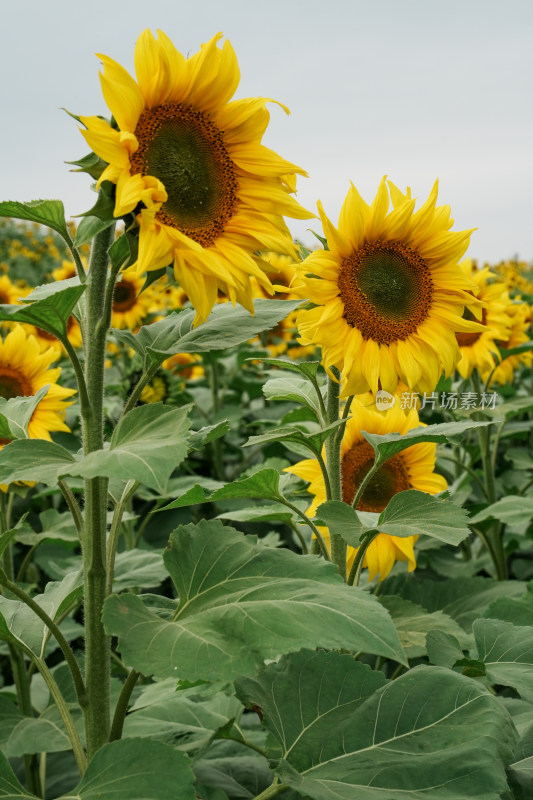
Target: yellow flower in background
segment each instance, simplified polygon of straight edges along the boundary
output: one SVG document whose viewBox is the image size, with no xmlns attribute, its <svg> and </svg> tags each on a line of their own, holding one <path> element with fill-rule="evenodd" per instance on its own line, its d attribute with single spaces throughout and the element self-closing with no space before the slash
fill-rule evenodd
<svg viewBox="0 0 533 800">
<path fill-rule="evenodd" d="M 33 325 L 25 324 L 23 326 L 28 334 L 34 337 L 38 344 L 41 352 L 50 350 L 54 352 L 54 360 L 61 358 L 66 352 L 61 342 L 54 336 L 43 329 Z M 70 315 L 67 321 L 67 336 L 72 346 L 76 349 L 81 348 L 83 342 L 80 324 L 73 315 Z"/>
<path fill-rule="evenodd" d="M 120 273 L 121 279 L 115 286 L 113 297 L 111 327 L 118 329 L 127 329 L 134 330 L 141 325 L 153 309 L 154 299 L 153 291 L 150 291 L 151 287 L 142 292 L 145 281 L 143 277 L 138 275 L 135 269 L 130 268 Z"/>
<path fill-rule="evenodd" d="M 7 275 L 0 275 L 0 303 L 10 305 L 20 305 L 20 298 L 29 292 L 29 290 L 23 289 L 12 282 Z"/>
<path fill-rule="evenodd" d="M 186 59 L 160 30 L 157 39 L 146 29 L 140 36 L 135 49 L 136 82 L 125 69 L 107 56 L 100 56 L 104 68 L 101 77 L 103 95 L 119 130 L 97 116 L 79 118 L 88 130 L 82 131 L 90 147 L 109 164 L 99 179 L 116 183 L 115 217 L 135 211 L 140 228 L 137 272 L 157 269 L 173 262 L 176 280 L 186 292 L 197 312 L 197 323 L 205 319 L 215 303 L 219 290 L 252 311 L 251 275 L 270 293 L 274 293 L 256 251 L 268 249 L 295 254 L 295 250 L 282 215 L 303 219 L 313 217 L 294 200 L 295 176 L 307 174 L 260 143 L 270 118 L 264 97 L 230 101 L 238 86 L 240 75 L 235 54 L 228 40 L 219 49 L 221 34 L 217 34 L 192 57 Z"/>
<path fill-rule="evenodd" d="M 385 412 L 378 411 L 370 394 L 362 400 L 355 398 L 351 406 L 352 416 L 347 423 L 341 447 L 342 498 L 344 502 L 352 504 L 359 486 L 374 463 L 374 450 L 362 435 L 361 430 L 371 433 L 384 434 L 393 432 L 402 434 L 421 425 L 416 408 L 405 412 L 397 402 Z M 378 513 L 384 510 L 391 498 L 397 493 L 410 489 L 436 494 L 446 489 L 447 485 L 444 478 L 434 472 L 436 456 L 436 444 L 420 443 L 406 449 L 389 459 L 378 471 L 365 488 L 358 506 L 358 510 Z M 363 567 L 368 567 L 370 581 L 378 574 L 381 581 L 388 575 L 396 561 L 407 561 L 409 572 L 416 567 L 414 551 L 415 536 L 405 538 L 379 534 L 366 551 Z M 306 459 L 286 469 L 310 483 L 309 492 L 315 496 L 307 514 L 314 515 L 318 506 L 326 500 L 326 491 L 321 471 L 317 459 Z M 347 547 L 347 571 L 351 569 L 358 548 Z M 327 528 L 319 529 L 329 547 L 329 533 Z"/>
<path fill-rule="evenodd" d="M 22 396 L 33 396 L 44 386 L 49 385 L 48 392 L 35 408 L 28 426 L 28 437 L 51 440 L 50 432 L 55 431 L 70 431 L 64 421 L 66 407 L 71 404 L 65 401 L 74 394 L 75 390 L 62 387 L 56 383 L 61 373 L 61 368 L 49 368 L 56 357 L 54 349 L 50 349 L 42 353 L 35 338 L 27 334 L 20 324 L 0 340 L 0 397 L 7 399 Z M 0 441 L 3 446 L 7 441 Z"/>
<path fill-rule="evenodd" d="M 162 363 L 162 368 L 168 371 L 172 374 L 182 379 L 184 382 L 188 380 L 195 380 L 204 376 L 204 367 L 198 362 L 196 357 L 188 353 L 181 353 L 171 356 Z"/>
<path fill-rule="evenodd" d="M 480 324 L 462 319 L 464 307 L 476 302 L 471 294 L 476 287 L 459 268 L 458 263 L 468 245 L 471 231 L 452 232 L 449 206 L 437 206 L 437 182 L 428 199 L 417 211 L 409 189 L 404 194 L 384 177 L 373 202 L 368 206 L 352 184 L 341 210 L 338 227 L 334 227 L 319 204 L 319 211 L 329 249 L 312 252 L 301 264 L 306 297 L 316 306 L 300 312 L 298 322 L 302 345 L 313 343 L 321 346 L 325 368 L 337 367 L 342 372 L 342 397 L 382 389 L 394 393 L 399 381 L 416 391 L 432 392 L 442 374 L 450 376 L 460 356 L 455 333 L 481 330 Z"/>
<path fill-rule="evenodd" d="M 156 375 L 149 384 L 146 385 L 142 391 L 139 400 L 142 403 L 154 403 L 164 401 L 168 395 L 168 387 L 166 379 L 160 375 Z"/>
<path fill-rule="evenodd" d="M 509 337 L 511 321 L 508 311 L 511 304 L 507 289 L 504 283 L 492 280 L 495 276 L 488 267 L 478 270 L 474 268 L 470 259 L 465 259 L 460 265 L 463 271 L 477 286 L 477 299 L 483 303 L 481 321 L 485 327 L 478 331 L 457 333 L 457 339 L 461 352 L 461 358 L 457 365 L 457 370 L 463 378 L 469 378 L 475 368 L 481 373 L 489 373 L 495 366 L 499 358 L 496 340 L 505 340 Z M 476 319 L 467 308 L 464 315 L 468 319 Z"/>
<path fill-rule="evenodd" d="M 52 276 L 55 281 L 59 281 L 69 279 L 77 276 L 77 272 L 75 264 L 73 262 L 66 260 L 62 260 L 62 266 L 57 268 L 52 271 Z"/>
<path fill-rule="evenodd" d="M 531 341 L 530 337 L 532 314 L 531 306 L 527 303 L 519 302 L 514 302 L 507 307 L 506 311 L 510 319 L 510 333 L 508 338 L 503 340 L 496 340 L 495 345 L 506 350 L 510 350 Z M 488 369 L 481 372 L 482 381 L 486 382 L 490 378 L 490 384 L 497 383 L 501 385 L 513 382 L 515 372 L 522 364 L 530 368 L 533 363 L 533 352 L 529 351 L 517 355 L 509 356 L 501 361 L 493 371 Z"/>
</svg>

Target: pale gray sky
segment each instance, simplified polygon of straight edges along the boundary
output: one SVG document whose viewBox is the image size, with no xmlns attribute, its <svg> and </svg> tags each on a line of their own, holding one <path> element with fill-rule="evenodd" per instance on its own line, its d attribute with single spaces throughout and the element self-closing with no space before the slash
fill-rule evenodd
<svg viewBox="0 0 533 800">
<path fill-rule="evenodd" d="M 383 173 L 401 187 L 409 186 L 423 202 L 436 176 L 440 178 L 440 201 L 451 205 L 456 229 L 477 227 L 468 255 L 493 262 L 512 257 L 533 259 L 532 187 L 533 183 L 533 117 L 531 84 L 533 72 L 533 2 L 529 0 L 372 0 L 223 0 L 144 0 L 79 2 L 75 0 L 1 0 L 0 52 L 2 119 L 0 129 L 1 199 L 27 200 L 48 197 L 63 199 L 68 217 L 88 209 L 93 201 L 87 176 L 71 173 L 64 163 L 88 152 L 76 124 L 60 107 L 85 115 L 108 113 L 99 89 L 97 52 L 107 54 L 132 71 L 134 42 L 144 28 L 163 29 L 181 51 L 193 53 L 218 30 L 223 32 L 236 49 L 242 77 L 235 97 L 266 96 L 282 101 L 292 109 L 288 118 L 274 105 L 265 144 L 308 170 L 310 178 L 299 180 L 298 200 L 313 211 L 319 198 L 335 223 L 351 179 L 367 200 L 372 200 Z M 307 242 L 313 242 L 305 223 L 288 221 L 292 233 Z"/>
</svg>

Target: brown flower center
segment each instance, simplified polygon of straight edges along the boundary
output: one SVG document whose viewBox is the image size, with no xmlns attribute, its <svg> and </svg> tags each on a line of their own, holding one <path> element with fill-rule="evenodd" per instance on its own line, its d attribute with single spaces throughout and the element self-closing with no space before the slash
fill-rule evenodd
<svg viewBox="0 0 533 800">
<path fill-rule="evenodd" d="M 22 396 L 30 396 L 34 394 L 33 388 L 29 380 L 16 368 L 8 366 L 0 366 L 0 397 L 7 399 Z"/>
<path fill-rule="evenodd" d="M 179 230 L 205 247 L 209 247 L 224 230 L 227 222 L 233 215 L 237 202 L 236 194 L 238 186 L 233 162 L 229 155 L 221 132 L 207 114 L 181 103 L 166 103 L 151 109 L 144 109 L 134 132 L 139 144 L 138 150 L 131 156 L 131 172 L 154 176 L 162 182 L 168 195 L 168 199 L 157 214 L 157 219 L 162 223 Z"/>
<path fill-rule="evenodd" d="M 399 454 L 389 459 L 370 480 L 365 489 L 357 507 L 359 511 L 379 512 L 383 511 L 392 497 L 397 493 L 411 488 L 411 483 L 403 459 Z M 374 463 L 374 451 L 368 441 L 364 440 L 355 444 L 343 455 L 341 468 L 342 482 L 342 498 L 344 502 L 351 504 L 360 485 Z"/>
<path fill-rule="evenodd" d="M 456 337 L 459 347 L 463 347 L 472 346 L 479 339 L 483 332 L 482 330 L 477 332 L 461 332 L 456 334 Z M 475 317 L 471 311 L 467 308 L 465 308 L 462 318 L 466 320 L 477 322 L 486 325 L 487 315 L 485 307 L 482 310 L 482 316 L 481 321 Z"/>
<path fill-rule="evenodd" d="M 120 283 L 116 284 L 113 295 L 113 311 L 118 312 L 125 312 L 132 308 L 135 305 L 137 297 L 137 290 L 135 285 L 126 280 L 122 280 Z"/>
<path fill-rule="evenodd" d="M 343 261 L 339 273 L 338 282 L 341 299 L 344 305 L 344 317 L 351 326 L 360 329 L 364 339 L 370 339 L 386 345 L 398 340 L 406 339 L 427 318 L 433 294 L 433 284 L 428 266 L 422 257 L 412 248 L 399 242 L 377 242 L 365 244 Z"/>
</svg>

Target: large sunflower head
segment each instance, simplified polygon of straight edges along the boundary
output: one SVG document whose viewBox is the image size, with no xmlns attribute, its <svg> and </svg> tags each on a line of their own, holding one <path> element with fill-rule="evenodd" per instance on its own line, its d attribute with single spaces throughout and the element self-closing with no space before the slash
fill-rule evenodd
<svg viewBox="0 0 533 800">
<path fill-rule="evenodd" d="M 360 431 L 383 434 L 394 432 L 402 434 L 421 425 L 416 408 L 404 412 L 397 403 L 385 412 L 378 411 L 374 404 L 366 405 L 356 399 L 352 404 L 352 416 L 347 423 L 341 447 L 342 500 L 351 505 L 359 487 L 374 463 L 374 451 Z M 399 492 L 414 489 L 432 494 L 436 494 L 446 489 L 446 480 L 434 471 L 436 456 L 436 444 L 422 443 L 408 448 L 386 461 L 367 485 L 358 504 L 358 510 L 379 513 L 384 510 L 393 496 Z M 379 574 L 381 580 L 387 576 L 396 561 L 408 561 L 409 572 L 415 568 L 416 562 L 413 549 L 416 537 L 395 537 L 380 533 L 367 549 L 363 566 L 369 569 L 369 581 Z M 286 470 L 310 482 L 309 492 L 315 496 L 307 513 L 315 514 L 318 506 L 326 500 L 326 492 L 321 470 L 317 460 L 307 459 L 294 465 Z M 351 569 L 357 550 L 348 546 L 347 559 L 347 570 Z M 321 532 L 329 545 L 329 532 L 321 527 Z"/>
<path fill-rule="evenodd" d="M 461 358 L 457 365 L 457 370 L 463 378 L 468 378 L 476 367 L 481 374 L 490 373 L 499 359 L 497 340 L 504 341 L 509 338 L 511 321 L 509 311 L 511 303 L 506 286 L 502 281 L 494 280 L 495 276 L 487 266 L 477 271 L 469 258 L 465 259 L 460 265 L 463 271 L 476 285 L 478 290 L 477 297 L 483 303 L 481 321 L 484 327 L 480 331 L 458 333 L 456 338 L 461 350 Z M 463 316 L 468 319 L 474 319 L 473 314 L 466 308 Z"/>
<path fill-rule="evenodd" d="M 57 382 L 61 372 L 61 368 L 50 368 L 51 363 L 58 357 L 53 349 L 42 352 L 35 338 L 27 334 L 22 326 L 18 324 L 0 343 L 0 397 L 7 399 L 17 397 L 34 395 L 44 386 L 49 385 L 47 393 L 36 407 L 29 422 L 28 429 L 28 437 L 51 440 L 50 432 L 55 431 L 70 431 L 64 421 L 66 407 L 70 404 L 65 400 L 75 394 L 75 390 L 62 387 Z M 0 441 L 3 446 L 7 441 Z"/>
<path fill-rule="evenodd" d="M 460 269 L 457 262 L 467 248 L 471 231 L 452 232 L 449 206 L 437 206 L 437 182 L 428 199 L 417 212 L 409 189 L 404 193 L 383 178 L 374 201 L 368 206 L 352 184 L 341 210 L 338 227 L 334 227 L 319 204 L 319 210 L 329 249 L 312 252 L 301 264 L 307 295 L 314 304 L 314 308 L 300 312 L 298 322 L 303 344 L 314 342 L 322 347 L 323 360 L 326 367 L 336 366 L 342 374 L 344 396 L 382 389 L 393 393 L 399 381 L 416 391 L 433 391 L 442 373 L 450 375 L 460 356 L 454 333 L 461 331 L 478 331 L 479 323 L 461 319 L 465 305 L 473 305 L 475 286 Z"/>
<path fill-rule="evenodd" d="M 295 175 L 306 172 L 260 144 L 269 119 L 265 98 L 230 101 L 238 85 L 240 76 L 235 54 L 228 40 L 219 48 L 219 33 L 190 58 L 185 58 L 160 30 L 156 38 L 146 29 L 137 42 L 134 58 L 137 82 L 116 62 L 103 55 L 102 91 L 117 128 L 98 117 L 80 117 L 87 130 L 82 131 L 92 150 L 109 164 L 99 179 L 116 183 L 115 217 L 135 211 L 140 228 L 138 271 L 157 269 L 173 262 L 176 278 L 197 310 L 197 322 L 206 318 L 220 290 L 252 311 L 250 276 L 254 276 L 271 294 L 273 290 L 254 253 L 264 248 L 291 253 L 295 251 L 282 215 L 299 218 L 312 217 L 290 196 L 295 187 Z"/>
</svg>

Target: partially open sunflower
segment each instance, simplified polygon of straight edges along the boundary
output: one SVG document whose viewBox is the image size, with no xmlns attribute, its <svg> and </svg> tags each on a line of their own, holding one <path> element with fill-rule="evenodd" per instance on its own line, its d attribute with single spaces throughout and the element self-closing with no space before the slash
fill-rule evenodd
<svg viewBox="0 0 533 800">
<path fill-rule="evenodd" d="M 231 43 L 218 47 L 219 33 L 187 60 L 160 30 L 156 39 L 149 30 L 143 31 L 135 47 L 136 82 L 122 66 L 106 56 L 99 56 L 103 62 L 102 91 L 117 127 L 95 116 L 79 118 L 88 129 L 82 132 L 92 150 L 109 164 L 99 179 L 116 183 L 115 217 L 135 211 L 140 228 L 138 271 L 154 270 L 173 262 L 176 278 L 197 310 L 197 322 L 206 318 L 220 290 L 253 312 L 250 275 L 272 294 L 273 289 L 255 253 L 262 249 L 294 254 L 294 248 L 282 215 L 304 219 L 314 216 L 301 207 L 292 196 L 297 176 L 307 174 L 260 143 L 270 118 L 264 97 L 230 101 L 241 78 Z"/>
<path fill-rule="evenodd" d="M 358 489 L 374 462 L 374 450 L 360 431 L 379 434 L 396 433 L 402 434 L 420 426 L 417 409 L 403 411 L 398 402 L 386 412 L 378 411 L 374 404 L 367 406 L 355 398 L 351 407 L 352 416 L 347 423 L 341 446 L 342 501 L 352 504 Z M 367 485 L 357 507 L 359 511 L 382 512 L 392 497 L 399 492 L 414 489 L 436 495 L 448 487 L 444 477 L 434 472 L 436 457 L 436 445 L 431 443 L 420 443 L 407 448 L 384 463 Z M 416 536 L 396 537 L 381 533 L 377 536 L 367 549 L 363 565 L 369 569 L 368 577 L 370 581 L 378 574 L 381 581 L 388 575 L 396 561 L 407 561 L 409 572 L 416 567 L 414 548 Z M 320 504 L 326 501 L 326 491 L 320 466 L 316 459 L 305 459 L 286 469 L 310 483 L 309 492 L 315 496 L 307 514 L 314 515 Z M 347 571 L 352 568 L 357 548 L 347 547 Z M 318 527 L 325 541 L 329 547 L 329 532 L 327 528 Z"/>
<path fill-rule="evenodd" d="M 428 199 L 417 212 L 409 188 L 405 194 L 383 177 L 373 203 L 368 205 L 352 184 L 341 210 L 338 227 L 334 227 L 319 204 L 319 210 L 329 249 L 312 252 L 301 264 L 306 295 L 316 306 L 299 313 L 298 324 L 302 344 L 314 343 L 321 346 L 324 365 L 329 370 L 333 365 L 342 372 L 342 396 L 383 389 L 393 393 L 400 381 L 413 390 L 432 392 L 442 373 L 450 376 L 460 356 L 455 333 L 483 330 L 478 322 L 461 319 L 465 306 L 475 305 L 475 286 L 457 265 L 468 245 L 471 231 L 452 232 L 449 206 L 437 206 L 437 182 Z"/>
</svg>

